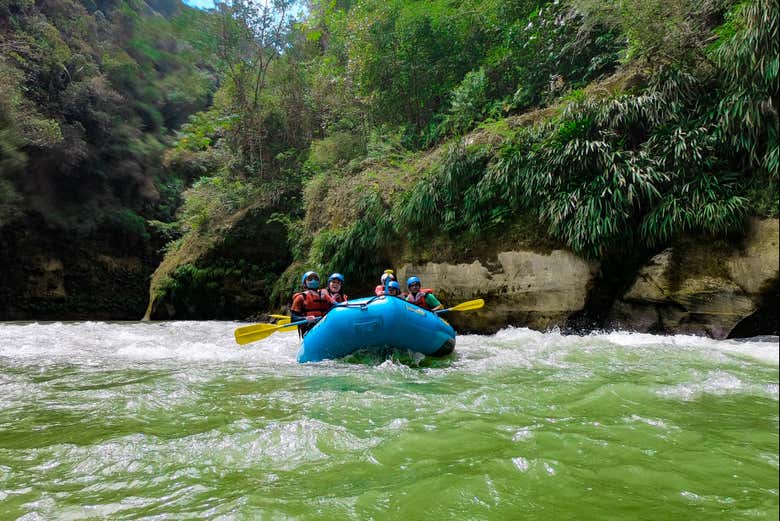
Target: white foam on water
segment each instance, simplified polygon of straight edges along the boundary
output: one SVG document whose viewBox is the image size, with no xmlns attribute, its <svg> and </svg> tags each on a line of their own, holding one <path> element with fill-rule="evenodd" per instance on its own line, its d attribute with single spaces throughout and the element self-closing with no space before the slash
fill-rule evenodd
<svg viewBox="0 0 780 521">
<path fill-rule="evenodd" d="M 693 335 L 677 335 L 665 336 L 642 333 L 624 332 L 619 331 L 595 336 L 602 337 L 619 345 L 649 348 L 693 350 L 711 350 L 714 355 L 724 353 L 748 357 L 777 366 L 780 360 L 780 339 L 776 337 L 761 337 L 753 339 L 719 340 Z"/>
<path fill-rule="evenodd" d="M 28 324 L 0 323 L 0 357 L 20 361 L 34 361 L 38 363 L 60 363 L 82 365 L 100 365 L 108 361 L 142 362 L 146 361 L 201 362 L 253 362 L 259 359 L 276 363 L 294 363 L 298 340 L 296 332 L 276 333 L 271 340 L 243 346 L 237 345 L 233 338 L 233 330 L 242 324 L 227 322 L 176 322 L 146 323 L 134 322 L 124 323 L 83 322 L 79 323 L 32 323 Z"/>
<path fill-rule="evenodd" d="M 703 380 L 662 387 L 657 392 L 658 396 L 686 401 L 694 400 L 705 394 L 719 396 L 740 393 L 762 396 L 778 400 L 777 385 L 764 385 L 744 382 L 739 378 L 725 371 L 720 370 L 708 371 Z"/>
<path fill-rule="evenodd" d="M 277 333 L 261 341 L 243 346 L 234 343 L 233 331 L 243 324 L 232 322 L 182 322 L 148 322 L 0 323 L 0 357 L 21 363 L 50 364 L 70 364 L 99 367 L 110 363 L 125 362 L 129 363 L 208 364 L 216 362 L 271 366 L 295 366 L 299 340 L 296 332 Z M 562 335 L 558 330 L 544 333 L 524 328 L 509 327 L 491 335 L 459 335 L 451 368 L 444 368 L 445 372 L 453 369 L 469 373 L 524 368 L 572 369 L 572 355 L 608 353 L 617 349 L 637 352 L 649 356 L 675 356 L 680 352 L 706 358 L 715 364 L 732 360 L 747 360 L 777 366 L 779 358 L 777 336 L 743 340 L 719 340 L 687 335 L 664 336 L 626 332 L 594 333 L 587 335 Z M 389 360 L 374 366 L 374 370 L 389 373 L 409 373 L 410 378 L 419 373 L 411 370 L 404 364 Z M 323 366 L 338 371 L 346 365 L 339 361 L 305 365 L 321 371 Z M 434 368 L 424 370 L 434 376 L 443 370 Z"/>
<path fill-rule="evenodd" d="M 751 360 L 777 367 L 780 362 L 780 345 L 777 337 L 761 337 L 753 339 L 720 340 L 690 335 L 677 335 L 667 336 L 619 331 L 606 333 L 596 332 L 586 335 L 564 335 L 555 330 L 544 333 L 524 328 L 509 327 L 490 336 L 474 335 L 463 335 L 458 337 L 457 352 L 467 358 L 470 364 L 476 361 L 480 369 L 496 368 L 504 365 L 515 367 L 534 367 L 543 364 L 555 368 L 570 368 L 569 355 L 576 352 L 595 353 L 611 348 L 644 352 L 651 356 L 673 356 L 677 353 L 686 353 L 705 358 L 716 363 L 740 359 Z"/>
</svg>

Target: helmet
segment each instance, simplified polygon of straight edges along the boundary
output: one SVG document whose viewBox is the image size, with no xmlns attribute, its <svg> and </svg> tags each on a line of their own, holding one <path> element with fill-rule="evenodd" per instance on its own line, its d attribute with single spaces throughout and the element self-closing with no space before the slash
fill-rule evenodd
<svg viewBox="0 0 780 521">
<path fill-rule="evenodd" d="M 301 285 L 305 286 L 306 280 L 308 278 L 313 275 L 317 277 L 319 280 L 319 278 L 318 274 L 314 271 L 307 271 L 307 272 L 303 274 L 301 281 Z"/>
<path fill-rule="evenodd" d="M 343 284 L 345 280 L 343 275 L 339 273 L 334 273 L 330 275 L 328 279 L 328 283 L 332 281 L 333 280 L 339 280 Z"/>
<path fill-rule="evenodd" d="M 388 276 L 391 281 L 395 281 L 396 279 L 396 277 L 391 273 L 386 272 L 380 277 L 382 278 L 380 280 L 383 285 L 385 282 L 388 278 Z"/>
<path fill-rule="evenodd" d="M 395 288 L 399 290 L 400 292 L 401 287 L 399 283 L 396 281 L 392 281 L 388 283 L 388 288 Z"/>
<path fill-rule="evenodd" d="M 421 285 L 421 282 L 419 278 L 415 276 L 414 276 L 407 278 L 407 287 L 411 286 L 411 285 L 416 283 Z"/>
</svg>

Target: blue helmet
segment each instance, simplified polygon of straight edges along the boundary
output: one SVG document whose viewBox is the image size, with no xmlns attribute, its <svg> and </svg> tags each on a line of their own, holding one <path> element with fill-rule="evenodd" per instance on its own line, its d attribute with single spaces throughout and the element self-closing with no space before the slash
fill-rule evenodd
<svg viewBox="0 0 780 521">
<path fill-rule="evenodd" d="M 308 271 L 302 275 L 301 283 L 304 287 L 306 284 L 306 279 L 313 275 L 317 277 L 319 280 L 319 275 L 314 271 Z"/>
<path fill-rule="evenodd" d="M 388 283 L 388 288 L 395 288 L 399 290 L 399 292 L 401 288 L 399 283 L 396 281 L 392 281 Z"/>
<path fill-rule="evenodd" d="M 407 278 L 407 287 L 411 286 L 411 285 L 416 283 L 421 285 L 421 282 L 419 278 L 415 276 L 414 276 Z"/>
<path fill-rule="evenodd" d="M 334 273 L 330 275 L 328 279 L 328 283 L 332 281 L 333 280 L 339 280 L 343 284 L 345 280 L 344 276 L 339 273 Z"/>
</svg>

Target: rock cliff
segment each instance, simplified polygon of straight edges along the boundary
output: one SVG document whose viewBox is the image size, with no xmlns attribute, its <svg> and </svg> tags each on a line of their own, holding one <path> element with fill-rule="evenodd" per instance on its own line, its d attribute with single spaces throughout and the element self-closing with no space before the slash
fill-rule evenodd
<svg viewBox="0 0 780 521">
<path fill-rule="evenodd" d="M 602 291 L 605 282 L 618 276 L 596 262 L 588 262 L 567 251 L 536 252 L 531 249 L 498 252 L 493 260 L 475 259 L 469 263 L 402 263 L 397 272 L 402 283 L 408 276 L 417 275 L 448 305 L 482 296 L 488 302 L 481 311 L 449 315 L 448 319 L 462 330 L 490 332 L 507 325 L 523 326 L 542 330 L 554 327 L 570 328 L 575 317 L 584 314 L 603 317 L 599 323 L 589 324 L 590 328 L 617 328 L 641 332 L 705 335 L 716 338 L 761 334 L 777 334 L 778 252 L 778 219 L 753 219 L 743 241 L 733 243 L 686 239 L 649 258 L 626 287 L 611 302 L 594 296 L 594 292 Z M 760 324 L 741 332 L 739 325 L 749 321 Z"/>
</svg>

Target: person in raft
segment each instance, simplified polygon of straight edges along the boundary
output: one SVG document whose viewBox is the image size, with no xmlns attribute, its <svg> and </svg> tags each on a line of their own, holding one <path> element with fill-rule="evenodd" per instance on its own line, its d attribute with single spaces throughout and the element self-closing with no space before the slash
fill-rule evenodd
<svg viewBox="0 0 780 521">
<path fill-rule="evenodd" d="M 313 271 L 309 271 L 303 274 L 301 281 L 302 287 L 302 291 L 295 293 L 290 308 L 291 321 L 295 322 L 306 320 L 307 323 L 298 326 L 299 335 L 302 337 L 315 325 L 318 320 L 328 312 L 331 307 L 331 302 L 322 297 L 319 288 L 319 277 L 317 273 Z"/>
<path fill-rule="evenodd" d="M 328 278 L 328 282 L 326 288 L 321 291 L 321 296 L 327 300 L 333 305 L 347 301 L 348 297 L 344 294 L 343 290 L 344 280 L 345 282 L 344 276 L 339 273 L 333 273 Z"/>
<path fill-rule="evenodd" d="M 380 285 L 375 287 L 375 295 L 377 296 L 386 295 L 386 287 L 389 282 L 397 280 L 391 269 L 386 269 L 380 279 Z"/>
<path fill-rule="evenodd" d="M 397 281 L 393 280 L 388 283 L 388 287 L 387 294 L 393 296 L 401 298 L 405 298 L 407 296 L 401 294 L 401 286 Z"/>
<path fill-rule="evenodd" d="M 441 303 L 435 296 L 430 289 L 421 289 L 421 282 L 419 278 L 414 276 L 408 278 L 407 285 L 409 292 L 406 298 L 407 301 L 431 311 L 435 311 L 444 308 Z"/>
</svg>

